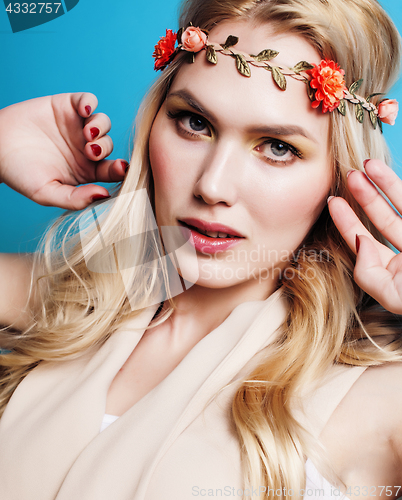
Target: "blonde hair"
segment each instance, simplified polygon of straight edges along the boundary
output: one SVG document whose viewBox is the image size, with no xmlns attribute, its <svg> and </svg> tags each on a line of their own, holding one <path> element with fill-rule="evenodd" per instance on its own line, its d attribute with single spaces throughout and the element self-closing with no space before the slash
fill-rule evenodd
<svg viewBox="0 0 402 500">
<path fill-rule="evenodd" d="M 338 232 L 326 207 L 299 249 L 297 261 L 289 263 L 290 278 L 282 280 L 281 284 L 290 307 L 277 342 L 271 346 L 264 361 L 240 386 L 234 398 L 232 410 L 243 453 L 245 484 L 267 486 L 266 498 L 284 498 L 271 491 L 286 490 L 300 491 L 305 485 L 304 461 L 306 456 L 318 456 L 316 443 L 294 418 L 289 403 L 302 387 L 319 378 L 333 362 L 369 366 L 402 359 L 402 341 L 395 325 L 396 320 L 365 294 L 353 281 L 354 255 Z M 0 413 L 4 409 L 14 390 L 27 373 L 41 361 L 80 357 L 84 351 L 103 344 L 122 322 L 133 314 L 119 273 L 99 274 L 88 271 L 77 231 L 77 215 L 68 213 L 49 230 L 37 255 L 37 266 L 45 264 L 46 272 L 37 285 L 42 298 L 42 307 L 31 326 L 21 334 L 5 335 L 5 340 L 14 350 L 13 354 L 1 356 Z M 323 57 L 335 59 L 345 71 L 348 85 L 361 78 L 365 80 L 358 92 L 362 95 L 388 91 L 398 75 L 400 54 L 399 36 L 393 24 L 376 0 L 188 0 L 183 6 L 179 24 L 184 27 L 190 21 L 196 26 L 210 30 L 224 20 L 247 20 L 262 24 L 267 23 L 278 32 L 293 32 L 305 37 Z M 182 53 L 168 67 L 150 90 L 142 105 L 136 121 L 135 145 L 128 175 L 117 195 L 109 219 L 102 229 L 105 242 L 113 243 L 129 237 L 128 227 L 134 223 L 146 234 L 149 224 L 144 219 L 145 207 L 133 207 L 120 196 L 145 188 L 153 202 L 153 188 L 148 159 L 148 140 L 153 121 L 184 58 Z M 331 114 L 331 152 L 335 179 L 331 193 L 344 197 L 350 203 L 365 225 L 379 241 L 386 242 L 346 190 L 346 171 L 360 168 L 365 158 L 378 158 L 390 163 L 389 154 L 381 132 L 373 129 L 367 115 L 363 125 L 356 120 L 353 107 L 349 103 L 347 117 L 335 112 Z M 160 290 L 157 268 L 150 266 L 145 270 L 132 269 L 130 279 L 138 285 L 137 295 L 138 309 Z M 393 334 L 393 341 L 380 348 L 372 337 Z M 159 250 L 151 235 L 147 242 L 156 256 Z M 92 252 L 100 251 L 100 245 L 94 240 Z M 325 259 L 314 259 L 312 255 L 326 255 Z"/>
</svg>

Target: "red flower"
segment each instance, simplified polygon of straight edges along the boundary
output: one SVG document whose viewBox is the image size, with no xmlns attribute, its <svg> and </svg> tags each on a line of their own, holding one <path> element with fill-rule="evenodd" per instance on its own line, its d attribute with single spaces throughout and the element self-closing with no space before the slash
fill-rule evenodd
<svg viewBox="0 0 402 500">
<path fill-rule="evenodd" d="M 341 69 L 338 64 L 330 60 L 322 60 L 319 66 L 315 65 L 313 69 L 306 71 L 312 78 L 310 82 L 310 86 L 312 89 L 316 89 L 315 95 L 315 99 L 312 103 L 312 108 L 317 108 L 322 101 L 322 112 L 332 111 L 338 107 L 341 99 L 344 97 L 344 91 L 346 88 L 344 78 L 344 70 Z"/>
<path fill-rule="evenodd" d="M 153 55 L 155 60 L 154 70 L 160 70 L 164 69 L 169 62 L 171 57 L 175 50 L 175 45 L 177 37 L 176 33 L 169 29 L 166 29 L 166 36 L 160 38 L 159 42 L 155 45 L 155 49 Z"/>
</svg>

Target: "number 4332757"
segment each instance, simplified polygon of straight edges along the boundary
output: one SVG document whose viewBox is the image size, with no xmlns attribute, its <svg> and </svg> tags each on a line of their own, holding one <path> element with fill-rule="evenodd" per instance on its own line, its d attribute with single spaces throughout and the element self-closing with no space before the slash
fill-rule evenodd
<svg viewBox="0 0 402 500">
<path fill-rule="evenodd" d="M 24 14 L 37 14 L 46 13 L 48 14 L 55 13 L 56 15 L 62 3 L 38 3 L 9 3 L 6 8 L 6 12 L 17 14 L 21 13 Z"/>
</svg>

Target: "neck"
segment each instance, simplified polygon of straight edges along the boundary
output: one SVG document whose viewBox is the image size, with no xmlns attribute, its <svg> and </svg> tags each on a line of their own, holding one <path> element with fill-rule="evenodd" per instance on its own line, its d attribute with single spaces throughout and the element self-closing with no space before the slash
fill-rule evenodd
<svg viewBox="0 0 402 500">
<path fill-rule="evenodd" d="M 276 283 L 272 281 L 260 283 L 257 281 L 247 281 L 247 282 L 224 288 L 209 288 L 197 285 L 192 286 L 192 287 L 174 298 L 176 307 L 172 315 L 169 319 L 169 329 L 171 334 L 176 337 L 186 337 L 190 336 L 191 340 L 197 342 L 222 323 L 237 306 L 244 302 L 265 300 L 268 297 L 275 291 Z"/>
</svg>

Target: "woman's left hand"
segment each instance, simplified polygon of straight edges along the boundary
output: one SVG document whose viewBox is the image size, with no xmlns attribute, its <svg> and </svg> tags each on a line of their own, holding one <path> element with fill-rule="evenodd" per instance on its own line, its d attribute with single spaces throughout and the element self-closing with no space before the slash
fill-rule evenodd
<svg viewBox="0 0 402 500">
<path fill-rule="evenodd" d="M 354 275 L 355 282 L 365 291 L 389 311 L 398 314 L 402 314 L 402 253 L 395 254 L 393 250 L 377 241 L 365 227 L 347 202 L 341 196 L 330 199 L 328 205 L 330 213 L 335 224 L 350 248 L 357 254 Z M 402 181 L 393 170 L 379 160 L 369 160 L 365 166 L 365 172 L 352 170 L 348 177 L 348 187 L 351 193 L 373 223 L 383 235 L 398 251 L 402 251 L 402 218 L 392 207 L 380 193 L 373 184 L 374 183 L 381 189 L 398 211 L 402 214 Z"/>
</svg>

